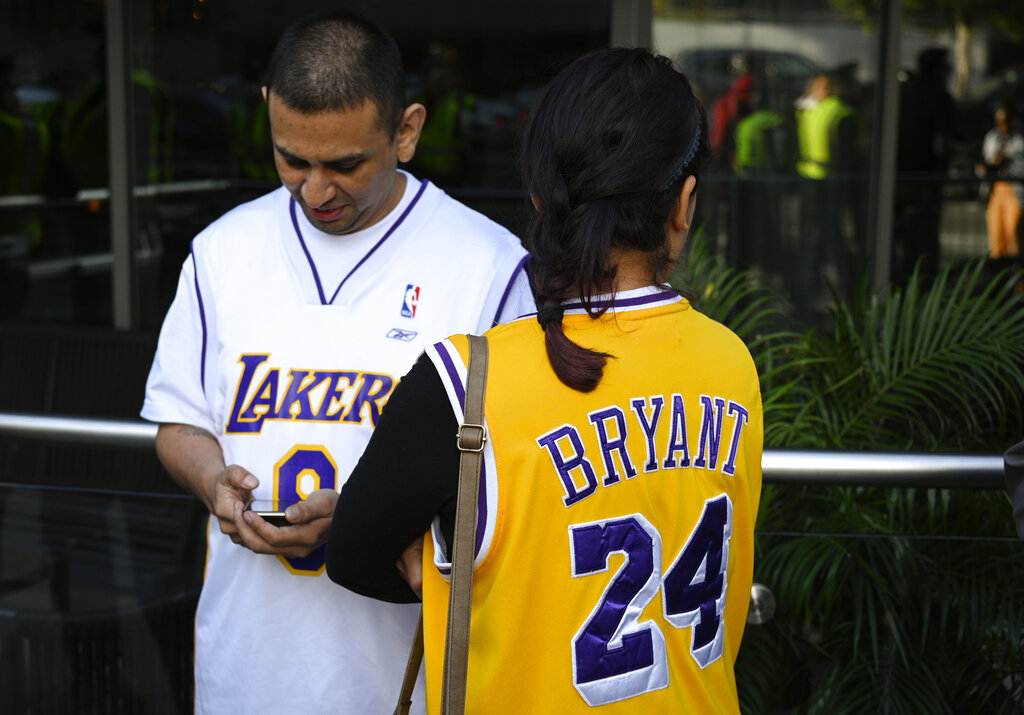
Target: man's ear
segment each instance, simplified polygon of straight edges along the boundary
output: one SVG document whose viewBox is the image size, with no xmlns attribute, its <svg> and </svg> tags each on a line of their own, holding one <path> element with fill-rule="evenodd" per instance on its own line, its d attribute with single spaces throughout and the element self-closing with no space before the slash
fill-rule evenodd
<svg viewBox="0 0 1024 715">
<path fill-rule="evenodd" d="M 268 97 L 268 90 L 266 86 L 264 84 L 261 89 L 262 96 L 266 104 Z"/>
<path fill-rule="evenodd" d="M 426 115 L 426 109 L 422 104 L 414 103 L 404 110 L 401 122 L 396 136 L 397 156 L 399 162 L 404 163 L 411 161 L 414 156 L 417 144 L 422 130 Z"/>
<path fill-rule="evenodd" d="M 670 219 L 671 227 L 678 231 L 688 231 L 694 215 L 696 195 L 695 197 L 696 178 L 691 175 L 686 178 L 681 189 L 676 207 Z"/>
</svg>

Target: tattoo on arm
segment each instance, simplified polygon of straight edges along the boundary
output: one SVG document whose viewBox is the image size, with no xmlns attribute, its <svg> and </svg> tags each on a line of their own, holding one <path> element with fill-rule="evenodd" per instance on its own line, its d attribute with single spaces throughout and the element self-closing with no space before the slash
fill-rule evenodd
<svg viewBox="0 0 1024 715">
<path fill-rule="evenodd" d="M 208 431 L 191 425 L 181 425 L 178 429 L 179 434 L 187 436 L 194 436 L 207 437 L 217 443 L 217 440 L 215 436 Z"/>
</svg>

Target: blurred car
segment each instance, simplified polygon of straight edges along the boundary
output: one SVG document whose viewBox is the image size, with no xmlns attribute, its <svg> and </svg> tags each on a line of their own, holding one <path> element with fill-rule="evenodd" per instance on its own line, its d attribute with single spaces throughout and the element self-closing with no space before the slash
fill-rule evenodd
<svg viewBox="0 0 1024 715">
<path fill-rule="evenodd" d="M 796 97 L 802 93 L 809 79 L 825 71 L 821 66 L 804 56 L 793 52 L 763 49 L 729 48 L 700 48 L 681 53 L 676 59 L 677 66 L 687 75 L 699 97 L 708 105 L 725 92 L 737 77 L 748 72 L 767 80 L 769 84 L 789 96 Z"/>
</svg>

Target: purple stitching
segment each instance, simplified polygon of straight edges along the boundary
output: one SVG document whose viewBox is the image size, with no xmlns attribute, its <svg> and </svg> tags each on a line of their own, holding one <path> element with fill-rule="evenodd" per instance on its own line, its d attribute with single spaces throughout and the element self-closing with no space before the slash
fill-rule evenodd
<svg viewBox="0 0 1024 715">
<path fill-rule="evenodd" d="M 207 347 L 207 329 L 204 304 L 201 293 L 198 277 L 198 263 L 194 253 L 194 239 L 190 244 L 190 254 L 193 261 L 194 271 L 194 279 L 195 289 L 198 301 L 202 330 L 202 343 L 200 365 L 201 388 L 205 391 L 205 354 Z"/>
<path fill-rule="evenodd" d="M 314 278 L 322 305 L 328 305 L 333 303 L 344 284 L 392 234 L 405 219 L 423 194 L 428 183 L 428 179 L 423 179 L 414 198 L 399 217 L 392 225 L 385 234 L 350 271 L 342 280 L 329 301 L 326 298 L 315 264 L 302 236 L 296 213 L 296 200 L 291 196 L 290 207 L 290 212 L 294 229 L 309 263 Z"/>
</svg>

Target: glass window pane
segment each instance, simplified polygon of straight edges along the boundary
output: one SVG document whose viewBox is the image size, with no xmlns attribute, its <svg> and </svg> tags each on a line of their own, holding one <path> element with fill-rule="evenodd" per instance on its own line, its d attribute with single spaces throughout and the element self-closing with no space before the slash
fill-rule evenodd
<svg viewBox="0 0 1024 715">
<path fill-rule="evenodd" d="M 202 577 L 204 515 L 193 498 L 6 485 L 0 486 L 0 636 L 0 687 L 8 711 L 51 713 L 86 712 L 189 712 L 192 706 L 192 658 L 193 618 Z"/>
<path fill-rule="evenodd" d="M 15 0 L 0 8 L 0 161 L 0 320 L 110 322 L 110 293 L 109 212 L 104 192 L 107 173 L 103 51 L 103 6 L 98 3 L 75 3 L 66 5 Z"/>
<path fill-rule="evenodd" d="M 135 134 L 144 149 L 138 158 L 150 190 L 136 202 L 140 323 L 144 327 L 157 328 L 173 296 L 179 271 L 192 238 L 208 223 L 232 207 L 274 188 L 279 183 L 273 165 L 266 115 L 260 91 L 262 74 L 280 31 L 303 14 L 338 7 L 330 2 L 293 3 L 265 0 L 247 3 L 244 13 L 235 5 L 174 0 L 157 4 L 132 5 L 134 75 L 146 74 L 145 86 L 136 93 L 161 106 L 159 110 L 141 104 L 135 115 Z M 523 200 L 515 160 L 515 145 L 522 123 L 544 82 L 567 60 L 609 42 L 610 3 L 569 0 L 554 3 L 535 0 L 514 5 L 461 2 L 426 5 L 405 1 L 350 3 L 346 7 L 376 20 L 397 39 L 407 72 L 407 96 L 428 107 L 427 120 L 414 160 L 405 168 L 417 176 L 429 178 L 454 196 L 519 232 L 523 224 Z"/>
<path fill-rule="evenodd" d="M 832 285 L 844 296 L 865 273 L 869 253 L 865 226 L 877 41 L 862 23 L 846 18 L 826 3 L 785 3 L 768 9 L 729 2 L 713 15 L 697 12 L 686 2 L 655 3 L 653 33 L 655 48 L 671 57 L 689 77 L 707 110 L 713 159 L 697 205 L 699 236 L 732 265 L 758 270 L 804 321 L 817 322 L 826 318 Z"/>
<path fill-rule="evenodd" d="M 986 236 L 986 204 L 997 179 L 983 161 L 982 143 L 998 104 L 1010 105 L 1012 115 L 1024 116 L 1024 45 L 1018 40 L 1023 20 L 1018 9 L 996 8 L 990 22 L 959 23 L 932 9 L 902 5 L 898 58 L 892 59 L 891 76 L 899 72 L 899 116 L 892 128 L 897 142 L 892 235 L 877 236 L 868 214 L 872 181 L 889 186 L 871 163 L 884 127 L 874 125 L 880 109 L 879 31 L 887 5 L 794 0 L 768 5 L 739 1 L 716 3 L 713 13 L 678 0 L 654 1 L 653 37 L 656 48 L 673 58 L 691 78 L 708 109 L 716 159 L 698 207 L 705 240 L 734 265 L 758 269 L 794 306 L 795 315 L 812 323 L 829 326 L 830 285 L 847 298 L 872 267 L 876 250 L 890 251 L 891 273 L 881 279 L 904 284 L 918 264 L 927 275 L 949 262 L 999 253 Z M 1002 185 L 1007 204 L 1024 201 L 1024 183 Z"/>
</svg>

